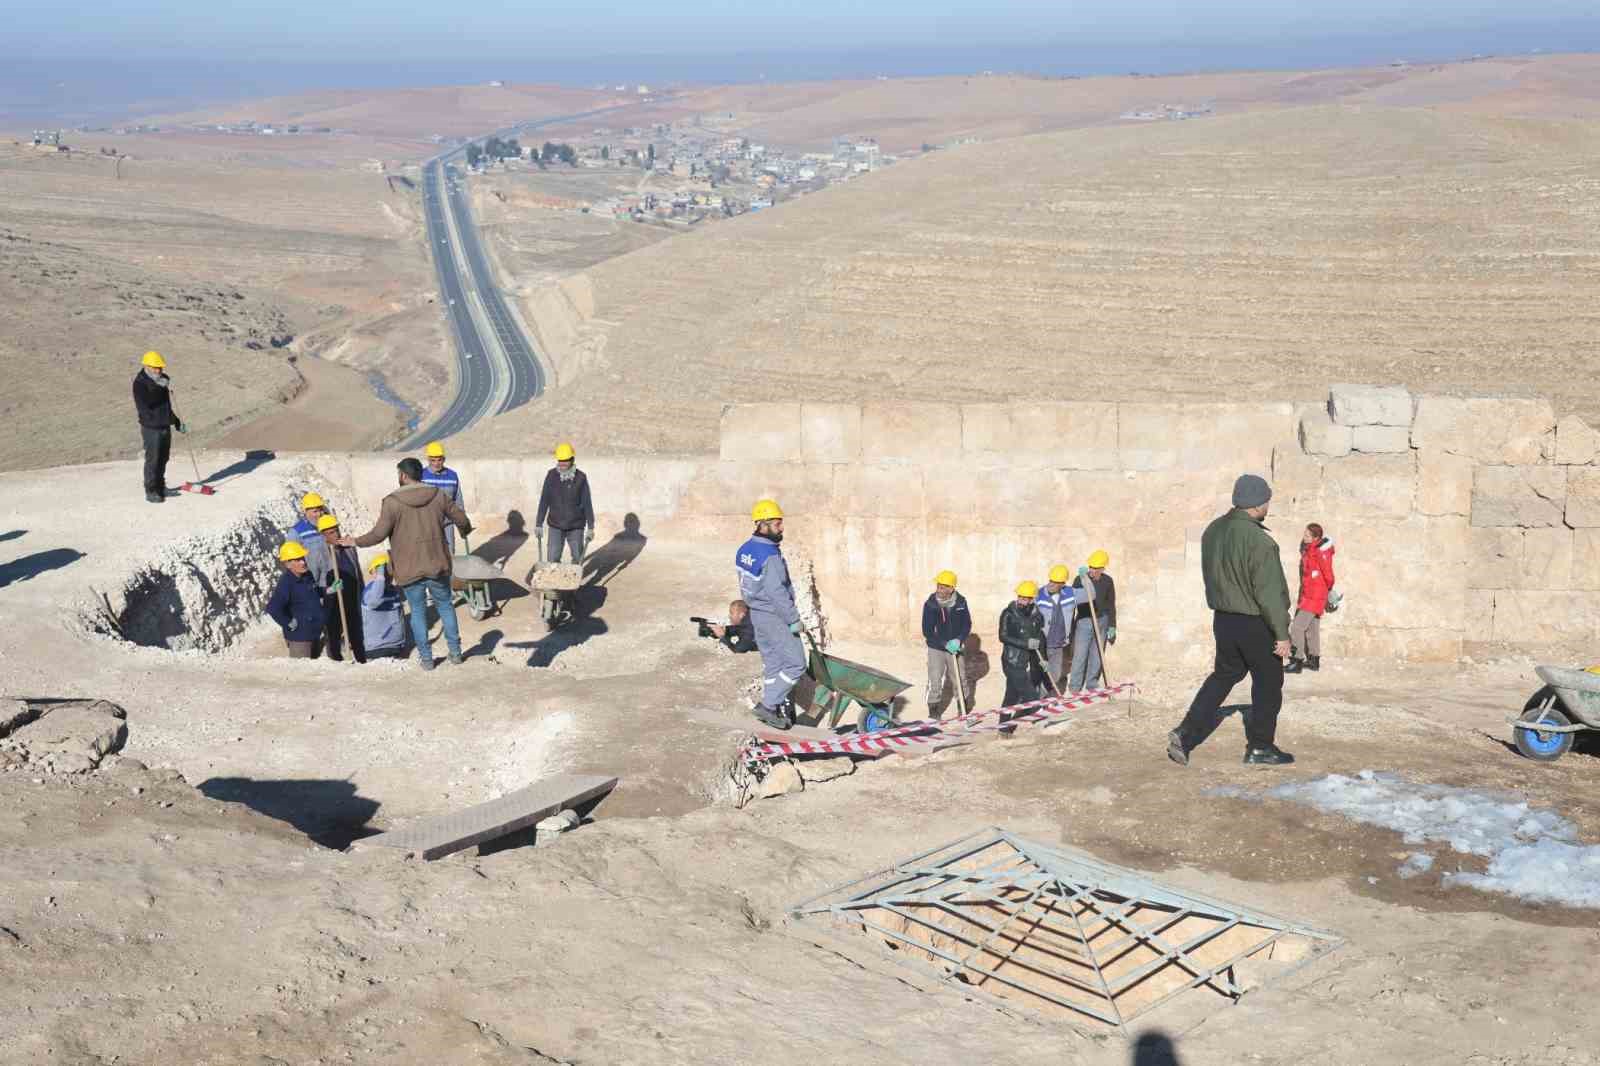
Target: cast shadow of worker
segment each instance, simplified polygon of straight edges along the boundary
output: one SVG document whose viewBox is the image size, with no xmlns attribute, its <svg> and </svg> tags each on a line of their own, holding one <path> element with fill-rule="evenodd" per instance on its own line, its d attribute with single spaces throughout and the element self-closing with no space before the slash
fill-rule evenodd
<svg viewBox="0 0 1600 1066">
<path fill-rule="evenodd" d="M 380 806 L 377 801 L 358 795 L 356 786 L 348 780 L 322 779 L 261 780 L 243 777 L 209 778 L 197 788 L 206 797 L 220 801 L 240 803 L 264 815 L 287 823 L 321 846 L 341 850 L 354 841 L 378 833 L 367 824 Z"/>
<path fill-rule="evenodd" d="M 1237 714 L 1242 723 L 1247 720 L 1250 712 L 1250 703 L 1238 703 L 1223 705 L 1210 720 L 1202 724 L 1201 734 L 1190 741 L 1190 748 L 1196 747 L 1210 738 L 1227 718 Z"/>
<path fill-rule="evenodd" d="M 585 584 L 591 586 L 604 586 L 613 577 L 632 563 L 645 548 L 648 538 L 641 533 L 639 517 L 631 512 L 624 516 L 623 528 L 602 546 L 586 556 L 584 563 Z"/>
<path fill-rule="evenodd" d="M 70 548 L 55 548 L 27 555 L 0 565 L 0 588 L 29 580 L 46 572 L 66 567 L 84 557 L 85 553 Z"/>
<path fill-rule="evenodd" d="M 245 452 L 242 457 L 225 467 L 205 477 L 199 484 L 215 485 L 223 481 L 249 473 L 263 465 L 276 459 L 275 451 L 266 449 L 253 449 Z"/>
<path fill-rule="evenodd" d="M 16 529 L 0 534 L 0 542 L 10 541 L 25 536 L 28 530 Z"/>
<path fill-rule="evenodd" d="M 474 549 L 472 554 L 497 566 L 504 567 L 514 554 L 520 551 L 529 539 L 524 517 L 519 510 L 514 509 L 508 512 L 506 520 L 507 530 L 497 534 Z"/>
<path fill-rule="evenodd" d="M 504 632 L 497 628 L 488 630 L 481 634 L 476 643 L 464 651 L 465 657 L 484 657 L 491 656 L 504 638 Z"/>
<path fill-rule="evenodd" d="M 571 620 L 537 640 L 518 642 L 507 642 L 504 646 L 509 649 L 526 649 L 530 651 L 527 666 L 540 668 L 548 666 L 562 653 L 608 631 L 610 627 L 597 615 L 607 599 L 607 590 L 601 586 L 585 585 L 573 593 L 574 612 Z"/>
<path fill-rule="evenodd" d="M 1151 1031 L 1140 1035 L 1132 1048 L 1130 1066 L 1182 1066 L 1181 1061 L 1177 1055 L 1173 1040 L 1162 1031 Z"/>
</svg>

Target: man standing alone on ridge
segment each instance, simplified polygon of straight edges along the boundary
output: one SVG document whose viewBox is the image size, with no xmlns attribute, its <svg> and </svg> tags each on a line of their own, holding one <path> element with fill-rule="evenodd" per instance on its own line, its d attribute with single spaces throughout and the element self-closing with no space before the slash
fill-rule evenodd
<svg viewBox="0 0 1600 1066">
<path fill-rule="evenodd" d="M 445 465 L 445 451 L 441 442 L 435 441 L 426 444 L 425 453 L 427 462 L 421 482 L 439 489 L 453 505 L 464 512 L 464 496 L 458 474 Z M 447 545 L 450 554 L 455 555 L 455 528 L 447 522 L 444 528 Z"/>
<path fill-rule="evenodd" d="M 165 473 L 171 446 L 171 431 L 186 432 L 184 425 L 173 408 L 170 393 L 170 379 L 165 372 L 166 364 L 159 352 L 149 351 L 143 355 L 141 369 L 132 381 L 132 393 L 140 425 L 144 454 L 143 481 L 147 502 L 160 503 L 166 498 Z"/>
<path fill-rule="evenodd" d="M 1195 696 L 1184 720 L 1168 737 L 1168 758 L 1187 766 L 1189 754 L 1215 725 L 1222 701 L 1247 672 L 1252 677 L 1251 708 L 1245 720 L 1247 747 L 1243 761 L 1248 764 L 1279 765 L 1293 763 L 1293 756 L 1275 747 L 1275 730 L 1281 706 L 1285 659 L 1289 656 L 1289 593 L 1277 545 L 1264 526 L 1272 490 L 1264 478 L 1249 474 L 1238 477 L 1233 490 L 1231 511 L 1209 523 L 1202 537 L 1202 567 L 1208 605 L 1214 610 L 1215 668 Z"/>
<path fill-rule="evenodd" d="M 548 471 L 543 484 L 536 515 L 535 532 L 543 555 L 545 526 L 548 520 L 551 537 L 546 558 L 550 562 L 561 562 L 563 543 L 568 547 L 573 562 L 582 562 L 587 547 L 593 536 L 595 521 L 589 485 L 585 474 L 575 467 L 575 454 L 571 443 L 560 443 L 554 451 L 556 466 Z"/>
<path fill-rule="evenodd" d="M 751 537 L 737 550 L 736 562 L 741 598 L 747 603 L 755 630 L 757 648 L 762 657 L 763 679 L 760 703 L 754 710 L 755 717 L 776 729 L 787 730 L 792 726 L 794 717 L 791 692 L 807 667 L 800 637 L 801 623 L 787 566 L 779 546 L 783 538 L 783 512 L 775 500 L 761 499 L 751 509 L 755 528 Z"/>
</svg>

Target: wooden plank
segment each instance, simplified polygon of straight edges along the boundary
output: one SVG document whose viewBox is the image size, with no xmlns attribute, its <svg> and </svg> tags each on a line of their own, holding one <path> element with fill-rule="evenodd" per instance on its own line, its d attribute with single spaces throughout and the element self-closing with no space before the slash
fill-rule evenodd
<svg viewBox="0 0 1600 1066">
<path fill-rule="evenodd" d="M 607 795 L 617 784 L 617 777 L 565 774 L 542 779 L 528 786 L 482 804 L 449 814 L 426 817 L 405 828 L 361 839 L 355 843 L 359 846 L 372 845 L 404 849 L 426 860 L 433 860 L 527 827 L 564 809 L 577 807 Z"/>
</svg>

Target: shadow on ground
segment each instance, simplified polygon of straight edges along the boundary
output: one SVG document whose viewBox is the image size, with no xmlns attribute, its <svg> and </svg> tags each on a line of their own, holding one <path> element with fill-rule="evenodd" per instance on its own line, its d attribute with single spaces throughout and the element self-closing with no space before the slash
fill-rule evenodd
<svg viewBox="0 0 1600 1066">
<path fill-rule="evenodd" d="M 1154 1031 L 1141 1034 L 1133 1046 L 1131 1053 L 1130 1066 L 1181 1066 L 1181 1061 L 1177 1056 L 1174 1041 L 1163 1032 Z"/>
<path fill-rule="evenodd" d="M 198 790 L 210 799 L 242 804 L 264 815 L 287 823 L 321 846 L 341 850 L 354 841 L 378 833 L 367 825 L 380 806 L 377 801 L 358 795 L 356 786 L 348 780 L 312 779 L 263 780 L 237 777 L 233 778 L 210 778 L 199 785 Z"/>
<path fill-rule="evenodd" d="M 241 458 L 204 478 L 200 484 L 215 485 L 228 479 L 246 474 L 275 459 L 275 452 L 265 449 L 254 449 L 245 452 Z"/>
<path fill-rule="evenodd" d="M 70 548 L 55 548 L 27 555 L 0 565 L 0 588 L 27 580 L 49 571 L 65 567 L 84 557 L 85 553 Z"/>
<path fill-rule="evenodd" d="M 627 568 L 643 551 L 649 539 L 640 532 L 640 521 L 637 515 L 631 512 L 624 517 L 624 528 L 603 545 L 586 556 L 584 563 L 585 584 L 591 586 L 604 586 L 618 573 Z"/>
</svg>

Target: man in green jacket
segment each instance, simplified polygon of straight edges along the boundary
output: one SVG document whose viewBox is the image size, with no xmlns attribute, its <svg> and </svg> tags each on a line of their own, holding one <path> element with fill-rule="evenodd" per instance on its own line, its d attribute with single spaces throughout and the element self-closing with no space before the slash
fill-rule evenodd
<svg viewBox="0 0 1600 1066">
<path fill-rule="evenodd" d="M 1195 696 L 1183 722 L 1169 734 L 1168 755 L 1176 763 L 1187 766 L 1189 754 L 1217 725 L 1219 708 L 1234 686 L 1248 673 L 1252 679 L 1251 708 L 1245 722 L 1247 746 L 1243 761 L 1248 764 L 1277 765 L 1293 763 L 1293 756 L 1274 746 L 1276 723 L 1281 708 L 1284 663 L 1289 654 L 1289 591 L 1276 544 L 1262 523 L 1269 510 L 1271 488 L 1263 478 L 1249 473 L 1238 478 L 1233 490 L 1231 511 L 1211 522 L 1202 537 L 1202 569 L 1208 604 L 1214 612 L 1215 668 Z"/>
</svg>

